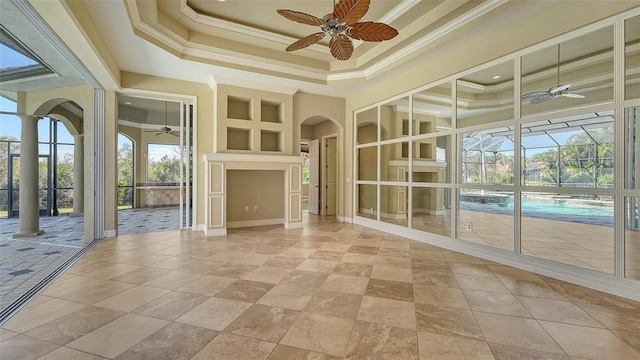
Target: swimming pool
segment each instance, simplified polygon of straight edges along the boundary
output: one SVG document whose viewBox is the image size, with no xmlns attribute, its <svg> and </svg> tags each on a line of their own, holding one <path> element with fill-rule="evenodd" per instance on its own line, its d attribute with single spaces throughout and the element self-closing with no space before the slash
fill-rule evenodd
<svg viewBox="0 0 640 360">
<path fill-rule="evenodd" d="M 521 207 L 522 211 L 539 212 L 550 214 L 584 216 L 613 216 L 613 207 L 601 206 L 597 206 L 577 205 L 566 203 L 556 203 L 534 202 L 526 201 L 521 203 Z M 513 209 L 514 204 L 510 202 L 507 208 Z"/>
<path fill-rule="evenodd" d="M 523 217 L 535 218 L 578 223 L 599 225 L 606 226 L 613 226 L 613 207 L 607 206 L 578 205 L 570 201 L 560 200 L 554 203 L 550 202 L 531 201 L 526 199 L 522 203 L 522 208 L 521 213 Z M 459 206 L 460 210 L 465 210 L 497 214 L 514 216 L 514 205 L 512 197 L 509 201 L 505 201 L 500 204 L 484 202 L 468 201 L 460 201 Z"/>
</svg>

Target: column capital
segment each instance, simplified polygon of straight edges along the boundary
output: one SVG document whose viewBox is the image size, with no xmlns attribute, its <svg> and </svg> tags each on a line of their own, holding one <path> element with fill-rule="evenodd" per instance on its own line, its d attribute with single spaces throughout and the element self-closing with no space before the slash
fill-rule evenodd
<svg viewBox="0 0 640 360">
<path fill-rule="evenodd" d="M 74 138 L 75 139 L 80 139 L 84 138 L 85 135 L 83 134 L 76 134 L 72 135 Z"/>
<path fill-rule="evenodd" d="M 22 114 L 18 114 L 20 113 L 16 114 L 22 121 L 37 121 L 43 118 L 43 116 L 36 115 Z"/>
</svg>

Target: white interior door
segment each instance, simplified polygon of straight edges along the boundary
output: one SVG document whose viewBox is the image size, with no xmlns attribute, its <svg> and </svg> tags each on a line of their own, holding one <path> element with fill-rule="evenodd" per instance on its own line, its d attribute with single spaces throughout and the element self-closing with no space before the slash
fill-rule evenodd
<svg viewBox="0 0 640 360">
<path fill-rule="evenodd" d="M 319 214 L 319 140 L 310 140 L 309 143 L 309 213 L 317 215 Z"/>
<path fill-rule="evenodd" d="M 325 173 L 326 177 L 326 197 L 325 201 L 326 207 L 326 215 L 336 215 L 337 191 L 337 138 L 329 138 L 326 142 L 326 169 Z"/>
</svg>

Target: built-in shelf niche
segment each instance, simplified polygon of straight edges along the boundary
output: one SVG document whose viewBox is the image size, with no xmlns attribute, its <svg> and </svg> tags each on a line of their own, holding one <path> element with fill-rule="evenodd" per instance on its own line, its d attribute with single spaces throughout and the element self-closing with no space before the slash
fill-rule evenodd
<svg viewBox="0 0 640 360">
<path fill-rule="evenodd" d="M 261 122 L 279 123 L 283 123 L 283 104 L 278 102 L 269 101 L 261 100 Z"/>
<path fill-rule="evenodd" d="M 242 97 L 227 96 L 227 118 L 231 119 L 248 120 L 252 120 L 251 99 L 241 98 Z"/>
<path fill-rule="evenodd" d="M 263 130 L 261 130 L 261 151 L 282 152 L 283 150 L 283 146 L 282 141 L 283 137 L 282 132 Z"/>
<path fill-rule="evenodd" d="M 228 127 L 227 130 L 227 150 L 251 150 L 251 129 L 247 129 Z"/>
</svg>

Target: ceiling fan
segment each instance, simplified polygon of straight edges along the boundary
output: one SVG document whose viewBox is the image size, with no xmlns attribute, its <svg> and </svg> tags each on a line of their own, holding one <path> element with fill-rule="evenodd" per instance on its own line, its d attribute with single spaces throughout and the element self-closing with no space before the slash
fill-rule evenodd
<svg viewBox="0 0 640 360">
<path fill-rule="evenodd" d="M 166 100 L 165 103 L 165 126 L 161 127 L 159 131 L 153 130 L 148 130 L 144 132 L 156 132 L 156 136 L 163 134 L 171 135 L 174 136 L 179 137 L 181 133 L 172 130 L 172 129 L 168 127 L 168 110 L 167 106 L 168 102 Z"/>
<path fill-rule="evenodd" d="M 580 99 L 585 97 L 584 95 L 575 93 L 570 93 L 569 90 L 572 84 L 560 84 L 560 44 L 558 44 L 557 57 L 557 86 L 552 87 L 546 91 L 538 91 L 532 92 L 522 95 L 522 100 L 532 105 L 537 105 L 549 102 L 550 101 L 559 96 L 571 98 L 575 98 Z"/>
<path fill-rule="evenodd" d="M 367 12 L 370 4 L 370 0 L 341 0 L 336 4 L 334 0 L 334 9 L 332 13 L 320 18 L 304 13 L 292 10 L 276 10 L 279 14 L 288 19 L 296 22 L 309 25 L 320 26 L 321 31 L 305 37 L 293 43 L 286 48 L 287 52 L 302 49 L 318 42 L 327 35 L 332 36 L 329 45 L 331 54 L 338 60 L 348 60 L 352 55 L 354 48 L 351 38 L 358 40 L 377 42 L 391 39 L 398 35 L 398 31 L 387 24 L 372 21 L 358 22 Z"/>
</svg>

